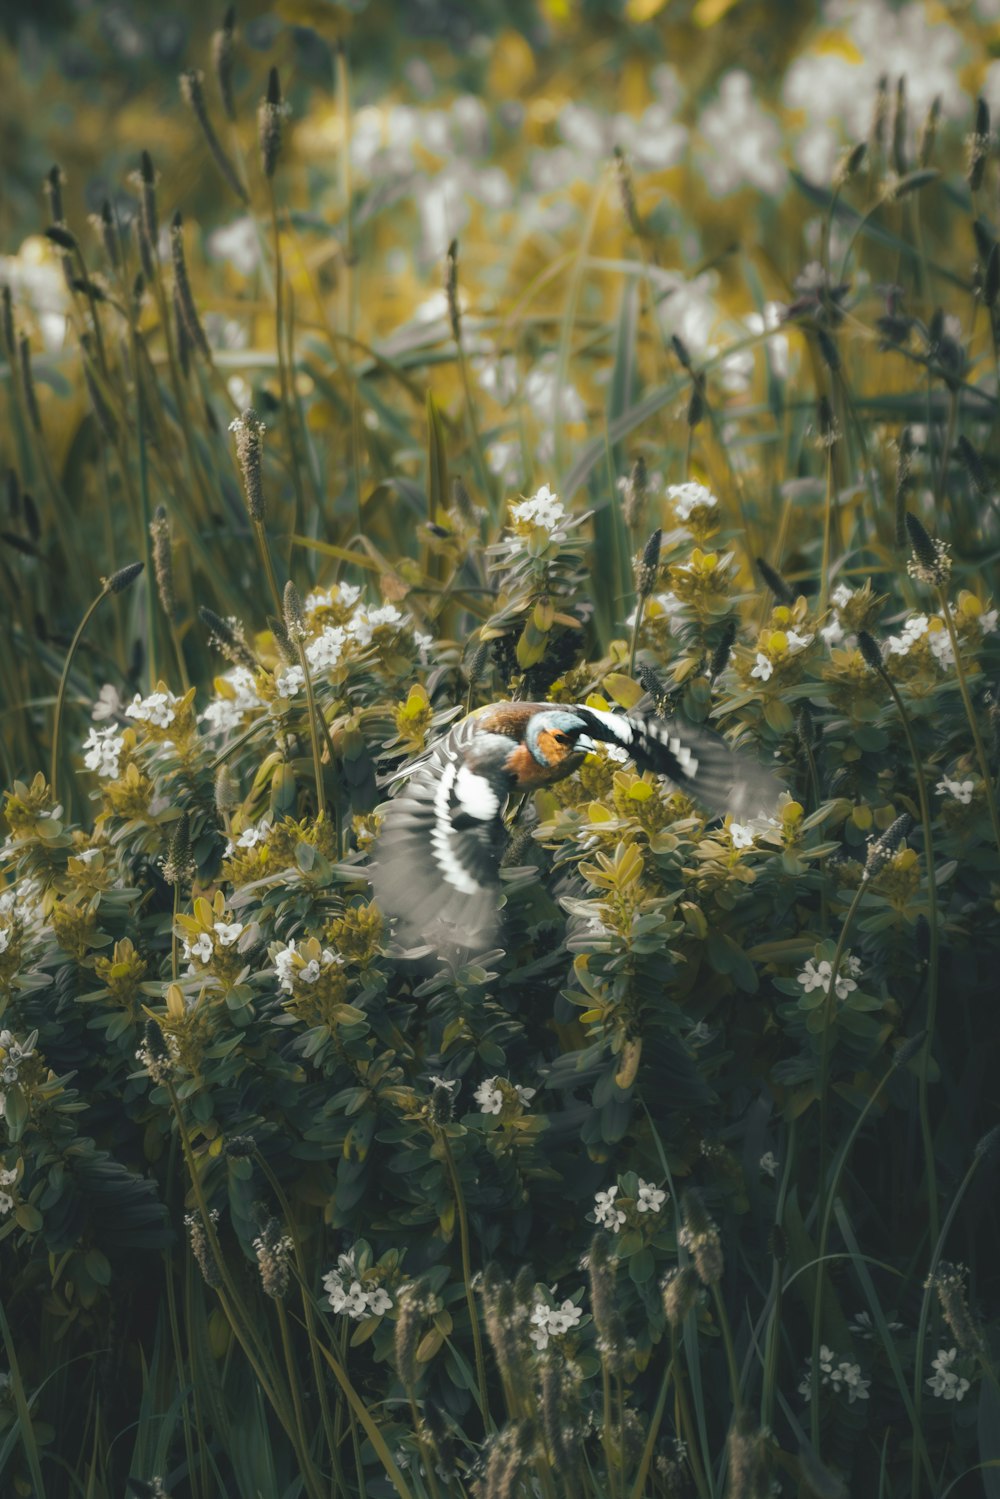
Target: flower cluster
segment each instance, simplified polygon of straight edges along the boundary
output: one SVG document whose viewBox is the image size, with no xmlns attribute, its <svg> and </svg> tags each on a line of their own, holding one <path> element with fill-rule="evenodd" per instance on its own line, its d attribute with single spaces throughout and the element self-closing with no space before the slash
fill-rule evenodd
<svg viewBox="0 0 1000 1499">
<path fill-rule="evenodd" d="M 962 805 L 966 806 L 971 803 L 976 786 L 976 782 L 970 778 L 960 781 L 945 776 L 936 784 L 936 789 L 939 794 L 949 796 Z"/>
<path fill-rule="evenodd" d="M 162 690 L 153 693 L 144 699 L 140 693 L 136 693 L 132 703 L 125 708 L 125 716 L 154 727 L 167 728 L 176 720 L 175 706 L 180 700 L 168 690 Z"/>
<path fill-rule="evenodd" d="M 807 995 L 818 988 L 825 994 L 829 994 L 832 972 L 832 963 L 825 959 L 817 964 L 814 959 L 808 959 L 803 969 L 797 976 L 797 980 Z M 835 987 L 837 999 L 844 1000 L 858 987 L 856 980 L 861 971 L 860 960 L 848 952 L 843 955 L 838 970 Z"/>
<path fill-rule="evenodd" d="M 0 1169 L 0 1215 L 4 1216 L 14 1208 L 14 1197 L 5 1189 L 15 1184 L 18 1176 L 17 1167 L 7 1169 Z"/>
<path fill-rule="evenodd" d="M 314 985 L 326 969 L 343 967 L 343 958 L 328 948 L 321 948 L 314 938 L 299 948 L 296 939 L 292 939 L 285 945 L 279 946 L 272 957 L 281 988 L 285 993 L 293 994 L 296 984 Z"/>
<path fill-rule="evenodd" d="M 518 1104 L 523 1107 L 529 1106 L 538 1090 L 511 1083 L 506 1079 L 495 1076 L 484 1080 L 475 1091 L 474 1098 L 482 1114 L 499 1115 L 506 1104 Z"/>
<path fill-rule="evenodd" d="M 532 497 L 510 505 L 510 514 L 512 522 L 518 531 L 529 532 L 536 527 L 553 534 L 567 519 L 567 513 L 561 499 L 546 485 L 542 485 Z"/>
<path fill-rule="evenodd" d="M 92 727 L 83 745 L 85 767 L 102 778 L 118 779 L 120 771 L 120 760 L 125 744 L 124 736 L 113 725 L 103 729 Z"/>
<path fill-rule="evenodd" d="M 0 1031 L 0 1080 L 8 1086 L 17 1082 L 19 1078 L 19 1070 L 25 1061 L 34 1055 L 38 1034 L 37 1030 L 31 1032 L 23 1042 L 19 1042 L 8 1028 Z"/>
<path fill-rule="evenodd" d="M 868 1400 L 871 1380 L 862 1377 L 860 1364 L 844 1361 L 836 1362 L 837 1354 L 824 1344 L 819 1351 L 820 1386 L 832 1387 L 835 1393 L 846 1395 L 850 1405 L 859 1400 Z M 809 1402 L 812 1398 L 812 1370 L 808 1367 L 797 1389 Z"/>
<path fill-rule="evenodd" d="M 714 494 L 705 486 L 696 482 L 681 483 L 667 487 L 666 496 L 673 506 L 677 518 L 684 526 L 693 521 L 703 526 L 717 507 L 718 501 Z"/>
<path fill-rule="evenodd" d="M 628 1221 L 628 1215 L 617 1200 L 620 1187 L 616 1184 L 604 1191 L 599 1191 L 595 1196 L 593 1214 L 595 1221 L 609 1232 L 616 1233 Z M 668 1195 L 665 1190 L 638 1177 L 634 1206 L 639 1214 L 656 1214 L 661 1211 Z"/>
<path fill-rule="evenodd" d="M 570 1299 L 566 1299 L 558 1306 L 551 1305 L 536 1294 L 530 1318 L 531 1325 L 529 1336 L 537 1351 L 542 1352 L 547 1349 L 551 1338 L 563 1336 L 580 1323 L 582 1316 L 581 1308 L 575 1305 Z"/>
<path fill-rule="evenodd" d="M 935 1372 L 926 1382 L 933 1395 L 948 1401 L 961 1402 L 971 1387 L 969 1379 L 958 1374 L 953 1367 L 957 1357 L 957 1347 L 953 1347 L 948 1350 L 940 1349 L 933 1360 L 931 1366 Z"/>
<path fill-rule="evenodd" d="M 369 1317 L 379 1317 L 391 1310 L 393 1305 L 392 1297 L 381 1284 L 363 1277 L 356 1267 L 354 1253 L 339 1255 L 337 1266 L 323 1277 L 323 1286 L 333 1312 L 345 1315 L 356 1321 L 362 1321 Z"/>
</svg>

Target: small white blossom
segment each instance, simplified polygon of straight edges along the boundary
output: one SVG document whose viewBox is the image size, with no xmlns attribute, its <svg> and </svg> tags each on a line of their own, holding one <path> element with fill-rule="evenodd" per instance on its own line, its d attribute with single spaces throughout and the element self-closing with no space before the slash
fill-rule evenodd
<svg viewBox="0 0 1000 1499">
<path fill-rule="evenodd" d="M 563 504 L 547 485 L 542 485 L 534 496 L 521 502 L 510 504 L 510 514 L 514 524 L 538 526 L 552 533 L 567 517 Z"/>
<path fill-rule="evenodd" d="M 113 684 L 107 683 L 102 686 L 93 707 L 91 717 L 96 722 L 101 722 L 118 715 L 122 710 L 122 701 L 117 688 Z"/>
<path fill-rule="evenodd" d="M 447 1079 L 433 1074 L 430 1079 L 430 1083 L 431 1087 L 442 1087 L 452 1093 L 460 1087 L 460 1079 Z"/>
<path fill-rule="evenodd" d="M 12 1196 L 4 1191 L 0 1191 L 0 1215 L 5 1215 L 11 1211 L 14 1206 L 14 1200 Z"/>
<path fill-rule="evenodd" d="M 85 767 L 103 778 L 117 778 L 119 774 L 119 763 L 124 744 L 123 736 L 119 734 L 114 726 L 103 729 L 92 728 L 83 744 Z"/>
<path fill-rule="evenodd" d="M 582 1310 L 567 1298 L 559 1307 L 552 1307 L 539 1298 L 535 1300 L 531 1316 L 531 1327 L 529 1335 L 539 1353 L 547 1348 L 551 1337 L 563 1335 L 579 1324 L 582 1317 Z"/>
<path fill-rule="evenodd" d="M 981 632 L 984 634 L 996 632 L 998 628 L 998 610 L 995 608 L 990 610 L 982 612 L 978 617 L 978 622 Z"/>
<path fill-rule="evenodd" d="M 363 605 L 358 608 L 347 627 L 349 635 L 355 639 L 360 646 L 365 647 L 371 643 L 375 629 L 384 626 L 401 627 L 405 622 L 404 617 L 394 605 L 388 604 L 372 610 Z"/>
<path fill-rule="evenodd" d="M 304 684 L 304 674 L 301 667 L 297 665 L 292 665 L 284 668 L 275 674 L 275 687 L 279 697 L 286 698 L 296 695 Z"/>
<path fill-rule="evenodd" d="M 910 649 L 929 629 L 929 618 L 925 615 L 913 615 L 905 622 L 900 635 L 890 635 L 886 642 L 887 652 L 892 655 L 907 655 Z"/>
<path fill-rule="evenodd" d="M 274 963 L 280 986 L 286 992 L 292 993 L 292 976 L 294 972 L 294 957 L 296 949 L 296 939 L 291 939 L 287 945 L 275 954 Z"/>
<path fill-rule="evenodd" d="M 415 630 L 413 630 L 413 639 L 418 651 L 421 666 L 427 666 L 430 661 L 430 650 L 434 643 L 434 639 L 431 634 Z"/>
<path fill-rule="evenodd" d="M 955 664 L 955 656 L 954 647 L 950 637 L 946 631 L 941 630 L 928 633 L 928 642 L 932 653 L 942 668 L 947 668 Z"/>
<path fill-rule="evenodd" d="M 639 1213 L 658 1213 L 666 1201 L 666 1191 L 640 1179 L 638 1185 L 637 1200 L 636 1205 Z"/>
<path fill-rule="evenodd" d="M 845 632 L 843 627 L 838 619 L 834 618 L 829 624 L 820 628 L 819 634 L 829 648 L 839 644 L 844 640 Z"/>
<path fill-rule="evenodd" d="M 780 1163 L 771 1151 L 767 1151 L 761 1157 L 759 1161 L 759 1169 L 764 1173 L 773 1179 L 776 1175 Z"/>
<path fill-rule="evenodd" d="M 936 789 L 939 794 L 949 795 L 961 804 L 970 805 L 975 789 L 975 783 L 971 778 L 960 782 L 946 776 L 937 783 Z"/>
<path fill-rule="evenodd" d="M 243 925 L 238 922 L 229 923 L 215 922 L 213 928 L 218 937 L 221 947 L 228 947 L 232 945 L 238 940 L 244 929 Z"/>
<path fill-rule="evenodd" d="M 0 1170 L 0 1187 L 6 1187 L 11 1185 L 16 1181 L 17 1175 L 17 1170 L 15 1166 L 14 1168 Z"/>
<path fill-rule="evenodd" d="M 668 486 L 666 493 L 667 499 L 672 502 L 676 516 L 682 524 L 686 523 L 695 509 L 699 507 L 710 509 L 717 508 L 718 500 L 707 487 L 697 482 L 687 482 L 682 484 Z"/>
<path fill-rule="evenodd" d="M 831 600 L 834 606 L 839 609 L 846 607 L 853 595 L 853 590 L 845 584 L 839 584 L 834 590 L 831 596 Z"/>
<path fill-rule="evenodd" d="M 810 958 L 796 978 L 807 994 L 816 989 L 821 989 L 825 993 L 829 993 L 832 970 L 831 961 L 821 960 L 818 965 Z M 837 998 L 843 1000 L 858 987 L 854 977 L 860 973 L 860 961 L 848 954 L 843 957 L 837 976 L 835 988 Z"/>
<path fill-rule="evenodd" d="M 313 959 L 309 961 L 298 970 L 296 975 L 300 982 L 308 984 L 312 984 L 319 978 L 321 971 L 321 965 L 317 959 Z"/>
<path fill-rule="evenodd" d="M 178 700 L 171 692 L 155 692 L 145 699 L 137 692 L 132 702 L 125 710 L 125 716 L 157 727 L 166 728 L 173 722 L 176 717 L 173 706 Z"/>
<path fill-rule="evenodd" d="M 597 1222 L 611 1232 L 616 1232 L 626 1221 L 626 1213 L 614 1205 L 618 1190 L 617 1184 L 602 1192 L 598 1192 L 595 1197 L 594 1215 Z"/>
<path fill-rule="evenodd" d="M 739 849 L 752 847 L 754 840 L 754 830 L 748 825 L 732 822 L 729 827 L 729 832 L 734 849 Z"/>
<path fill-rule="evenodd" d="M 207 932 L 202 932 L 194 943 L 190 943 L 185 938 L 183 942 L 183 955 L 185 960 L 189 962 L 196 959 L 203 964 L 207 964 L 212 960 L 214 949 L 212 938 Z"/>
<path fill-rule="evenodd" d="M 947 1400 L 953 1400 L 957 1403 L 961 1401 L 970 1388 L 970 1382 L 967 1378 L 959 1376 L 952 1367 L 957 1357 L 957 1349 L 953 1347 L 949 1350 L 940 1349 L 932 1362 L 932 1367 L 935 1371 L 934 1375 L 926 1381 L 933 1394 Z"/>
<path fill-rule="evenodd" d="M 381 1316 L 392 1308 L 393 1300 L 384 1287 L 377 1285 L 366 1285 L 358 1274 L 352 1253 L 339 1256 L 337 1268 L 328 1272 L 323 1279 L 323 1285 L 330 1305 L 335 1313 L 345 1315 L 359 1321 L 371 1316 Z"/>
<path fill-rule="evenodd" d="M 847 1393 L 849 1404 L 853 1404 L 857 1400 L 867 1400 L 871 1380 L 862 1378 L 860 1365 L 841 1361 L 831 1374 L 830 1383 L 839 1391 L 843 1388 Z"/>
<path fill-rule="evenodd" d="M 483 1114 L 497 1115 L 501 1112 L 503 1101 L 503 1095 L 495 1085 L 497 1080 L 495 1077 L 483 1081 L 475 1091 L 474 1098 Z"/>
<path fill-rule="evenodd" d="M 331 669 L 340 663 L 348 634 L 342 626 L 326 626 L 320 635 L 306 647 L 306 657 L 312 671 L 319 672 Z"/>
<path fill-rule="evenodd" d="M 821 1345 L 818 1359 L 820 1374 L 820 1386 L 827 1386 L 831 1384 L 835 1361 L 837 1356 L 835 1352 L 825 1345 Z M 811 1377 L 811 1367 L 807 1367 L 805 1374 L 798 1387 L 799 1393 L 803 1394 L 808 1402 L 812 1398 Z"/>
<path fill-rule="evenodd" d="M 811 633 L 803 635 L 794 629 L 789 629 L 786 633 L 789 651 L 793 652 L 799 650 L 803 649 L 811 643 L 814 637 Z"/>
<path fill-rule="evenodd" d="M 236 840 L 236 847 L 243 848 L 252 848 L 265 842 L 271 829 L 271 820 L 265 817 L 260 823 L 251 826 L 243 830 Z"/>
<path fill-rule="evenodd" d="M 758 652 L 756 656 L 756 664 L 750 673 L 751 677 L 758 678 L 763 682 L 769 680 L 773 673 L 773 665 L 767 656 L 763 652 Z"/>
</svg>

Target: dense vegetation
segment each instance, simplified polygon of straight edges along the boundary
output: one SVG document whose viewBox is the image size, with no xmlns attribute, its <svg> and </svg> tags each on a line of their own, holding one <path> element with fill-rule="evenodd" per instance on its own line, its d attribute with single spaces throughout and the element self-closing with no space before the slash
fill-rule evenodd
<svg viewBox="0 0 1000 1499">
<path fill-rule="evenodd" d="M 60 169 L 48 175 L 46 228 L 7 262 L 3 315 L 3 871 L 0 893 L 0 1473 L 5 1493 L 116 1495 L 616 1498 L 999 1494 L 996 964 L 1000 953 L 998 510 L 998 170 L 986 99 L 914 117 L 905 85 L 883 80 L 830 180 L 786 173 L 778 125 L 739 72 L 718 83 L 732 134 L 701 121 L 706 177 L 675 151 L 683 94 L 655 62 L 659 5 L 632 3 L 615 45 L 633 46 L 630 113 L 566 104 L 555 143 L 541 104 L 561 86 L 553 54 L 506 30 L 469 55 L 452 105 L 350 109 L 348 48 L 326 46 L 336 97 L 289 120 L 281 71 L 248 53 L 228 17 L 164 126 L 201 173 L 199 233 L 186 223 L 185 176 L 149 146 L 87 221 L 67 208 Z M 401 951 L 365 879 L 388 777 L 469 709 L 506 697 L 634 708 L 713 726 L 787 787 L 769 819 L 723 820 L 606 747 L 512 812 L 498 947 L 444 961 Z M 418 224 L 427 279 L 402 252 Z"/>
</svg>

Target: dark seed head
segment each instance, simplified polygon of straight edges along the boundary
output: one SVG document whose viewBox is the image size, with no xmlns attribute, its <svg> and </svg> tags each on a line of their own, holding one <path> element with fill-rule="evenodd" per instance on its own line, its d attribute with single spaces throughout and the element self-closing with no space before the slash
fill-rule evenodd
<svg viewBox="0 0 1000 1499">
<path fill-rule="evenodd" d="M 106 591 L 117 594 L 126 590 L 140 575 L 144 569 L 144 562 L 136 561 L 119 569 L 105 580 Z"/>
</svg>

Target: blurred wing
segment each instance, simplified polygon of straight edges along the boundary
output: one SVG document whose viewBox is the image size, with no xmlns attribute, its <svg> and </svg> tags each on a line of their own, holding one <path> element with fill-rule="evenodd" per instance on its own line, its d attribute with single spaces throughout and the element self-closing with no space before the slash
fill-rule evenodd
<svg viewBox="0 0 1000 1499">
<path fill-rule="evenodd" d="M 773 816 L 783 787 L 777 779 L 748 754 L 734 751 L 724 739 L 709 730 L 686 723 L 637 714 L 614 714 L 577 706 L 574 710 L 584 716 L 590 736 L 624 746 L 640 770 L 650 769 L 665 776 L 712 813 L 744 819 Z"/>
<path fill-rule="evenodd" d="M 385 915 L 395 919 L 397 936 L 405 946 L 430 945 L 439 949 L 452 945 L 481 950 L 489 945 L 499 921 L 499 868 L 506 841 L 502 815 L 507 796 L 504 774 L 491 775 L 467 763 L 479 731 L 474 721 L 465 720 L 414 766 L 407 785 L 385 807 L 371 875 L 376 902 Z"/>
</svg>

